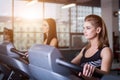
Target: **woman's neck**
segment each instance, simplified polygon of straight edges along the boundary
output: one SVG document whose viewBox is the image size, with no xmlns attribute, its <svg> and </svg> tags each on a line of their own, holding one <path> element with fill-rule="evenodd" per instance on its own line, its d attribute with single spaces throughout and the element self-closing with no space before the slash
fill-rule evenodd
<svg viewBox="0 0 120 80">
<path fill-rule="evenodd" d="M 98 47 L 99 42 L 98 38 L 93 38 L 95 39 L 90 40 L 91 47 L 95 48 Z"/>
</svg>

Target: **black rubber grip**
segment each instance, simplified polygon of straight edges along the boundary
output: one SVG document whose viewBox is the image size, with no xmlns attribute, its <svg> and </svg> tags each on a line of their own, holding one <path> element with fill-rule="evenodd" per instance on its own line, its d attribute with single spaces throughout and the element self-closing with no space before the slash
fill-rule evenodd
<svg viewBox="0 0 120 80">
<path fill-rule="evenodd" d="M 14 48 L 11 48 L 10 51 L 15 53 L 21 56 L 27 56 L 25 54 Z"/>
<path fill-rule="evenodd" d="M 81 66 L 79 66 L 70 62 L 63 60 L 65 59 L 59 58 L 61 59 L 56 59 L 56 63 L 71 69 L 77 72 L 82 72 L 83 71 L 83 67 Z M 94 77 L 102 78 L 104 75 L 105 74 L 97 73 L 96 70 L 93 74 Z"/>
<path fill-rule="evenodd" d="M 56 58 L 56 63 L 69 68 L 78 72 L 82 72 L 83 68 L 82 67 L 72 63 L 64 60 L 62 58 L 58 58 L 57 60 Z"/>
</svg>

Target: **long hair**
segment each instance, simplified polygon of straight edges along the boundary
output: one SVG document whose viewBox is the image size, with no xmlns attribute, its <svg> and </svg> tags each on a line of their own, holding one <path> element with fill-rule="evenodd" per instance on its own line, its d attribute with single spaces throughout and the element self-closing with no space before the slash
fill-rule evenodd
<svg viewBox="0 0 120 80">
<path fill-rule="evenodd" d="M 46 38 L 47 40 L 47 41 L 48 46 L 53 38 L 57 38 L 56 23 L 55 20 L 51 18 L 48 18 L 43 20 L 46 21 L 48 23 L 49 27 L 48 36 L 44 33 L 44 42 Z"/>
<path fill-rule="evenodd" d="M 101 28 L 101 32 L 100 32 L 98 37 L 99 39 L 98 49 L 100 49 L 105 46 L 108 46 L 109 48 L 109 43 L 107 31 L 105 23 L 101 17 L 97 15 L 92 15 L 94 14 L 86 16 L 85 20 L 83 21 L 87 21 L 91 23 L 95 28 L 100 27 Z M 88 43 L 87 47 L 88 49 L 91 45 L 92 44 Z"/>
<path fill-rule="evenodd" d="M 3 33 L 4 37 L 4 41 L 8 41 L 13 43 L 13 30 L 12 29 L 4 28 L 4 35 Z"/>
</svg>

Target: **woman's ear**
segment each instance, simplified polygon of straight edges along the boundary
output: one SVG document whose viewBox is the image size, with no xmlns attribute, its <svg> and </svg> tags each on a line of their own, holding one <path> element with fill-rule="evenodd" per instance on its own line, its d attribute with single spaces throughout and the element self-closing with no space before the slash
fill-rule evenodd
<svg viewBox="0 0 120 80">
<path fill-rule="evenodd" d="M 96 30 L 97 33 L 100 33 L 101 32 L 101 28 L 99 26 Z"/>
</svg>

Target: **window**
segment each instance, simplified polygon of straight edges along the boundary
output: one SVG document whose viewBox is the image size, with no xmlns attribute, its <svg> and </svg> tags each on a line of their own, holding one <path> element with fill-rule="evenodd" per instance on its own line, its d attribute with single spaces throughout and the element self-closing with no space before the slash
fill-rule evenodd
<svg viewBox="0 0 120 80">
<path fill-rule="evenodd" d="M 10 0 L 11 1 L 7 0 L 9 1 L 8 4 L 10 5 L 6 6 L 5 7 L 3 4 L 1 8 L 3 7 L 7 8 L 3 10 L 7 10 L 9 10 L 5 12 L 10 14 L 8 15 L 4 15 L 0 14 L 1 17 L 7 17 L 6 21 L 0 21 L 0 31 L 3 32 L 4 27 L 15 27 L 13 28 L 14 34 L 14 43 L 15 47 L 19 49 L 20 50 L 26 50 L 32 46 L 32 45 L 36 43 L 38 44 L 42 44 L 43 40 L 43 34 L 41 30 L 41 24 L 43 16 L 45 18 L 46 18 L 50 17 L 55 19 L 57 24 L 57 34 L 59 41 L 59 47 L 70 48 L 81 48 L 81 46 L 77 45 L 76 47 L 76 42 L 78 42 L 81 44 L 85 42 L 83 41 L 86 41 L 82 36 L 82 30 L 84 17 L 89 14 L 97 14 L 101 15 L 101 8 L 97 7 L 83 6 L 78 5 L 74 7 L 65 9 L 62 9 L 63 4 L 49 3 L 44 3 L 44 9 L 43 7 L 43 3 L 39 2 L 31 5 L 27 3 L 29 2 L 17 0 L 14 1 L 14 26 L 12 26 L 12 18 L 11 20 L 12 12 L 12 1 Z M 3 40 L 3 36 L 1 34 L 0 39 L 1 42 Z M 77 40 L 80 39 L 81 41 Z M 6 4 L 6 2 L 3 3 Z M 0 11 L 1 12 L 3 12 L 4 11 Z M 82 40 L 82 43 L 79 42 L 81 42 Z"/>
</svg>

